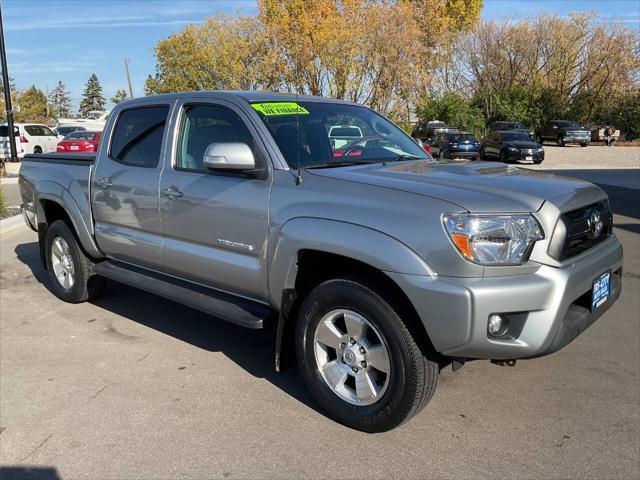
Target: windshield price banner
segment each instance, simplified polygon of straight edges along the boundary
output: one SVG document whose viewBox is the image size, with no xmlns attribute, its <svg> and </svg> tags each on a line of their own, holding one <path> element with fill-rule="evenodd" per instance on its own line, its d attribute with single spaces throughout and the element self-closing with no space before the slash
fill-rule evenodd
<svg viewBox="0 0 640 480">
<path fill-rule="evenodd" d="M 270 102 L 268 103 L 255 103 L 251 105 L 255 110 L 266 116 L 290 115 L 299 114 L 309 114 L 308 110 L 301 106 L 295 102 Z"/>
</svg>

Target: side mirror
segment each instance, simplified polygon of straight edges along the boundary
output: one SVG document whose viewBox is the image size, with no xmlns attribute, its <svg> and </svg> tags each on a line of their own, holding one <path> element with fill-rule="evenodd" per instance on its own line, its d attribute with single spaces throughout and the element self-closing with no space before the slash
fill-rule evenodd
<svg viewBox="0 0 640 480">
<path fill-rule="evenodd" d="M 238 142 L 227 142 L 223 143 L 212 143 L 207 146 L 203 159 L 203 164 L 206 169 L 213 170 L 245 171 L 255 169 L 256 165 L 254 156 L 252 150 L 246 143 Z"/>
</svg>

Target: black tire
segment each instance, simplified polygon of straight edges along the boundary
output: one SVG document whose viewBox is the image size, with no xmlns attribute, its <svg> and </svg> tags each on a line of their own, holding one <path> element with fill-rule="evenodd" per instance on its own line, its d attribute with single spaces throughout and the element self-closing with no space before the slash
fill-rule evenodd
<svg viewBox="0 0 640 480">
<path fill-rule="evenodd" d="M 543 161 L 544 160 L 534 160 L 534 164 L 541 164 Z"/>
<path fill-rule="evenodd" d="M 485 147 L 481 147 L 479 154 L 479 159 L 482 160 L 486 160 L 486 154 L 484 148 Z"/>
<path fill-rule="evenodd" d="M 506 150 L 502 150 L 500 153 L 499 158 L 501 162 L 506 163 L 510 163 L 507 152 Z"/>
<path fill-rule="evenodd" d="M 588 143 L 584 142 L 580 144 L 581 148 L 582 146 L 583 148 L 588 146 Z"/>
<path fill-rule="evenodd" d="M 36 154 L 41 154 L 43 152 L 41 147 L 37 146 L 35 147 L 34 148 L 33 153 Z"/>
<path fill-rule="evenodd" d="M 70 303 L 79 303 L 94 299 L 101 293 L 104 283 L 104 279 L 93 272 L 93 263 L 83 252 L 73 232 L 65 222 L 58 220 L 49 225 L 45 237 L 45 255 L 49 277 L 55 294 L 60 299 Z M 57 278 L 53 264 L 53 258 L 52 249 L 54 242 L 57 238 L 62 238 L 68 247 L 73 267 L 73 283 L 69 288 L 65 288 Z"/>
<path fill-rule="evenodd" d="M 557 146 L 562 147 L 564 147 L 565 146 L 564 137 L 561 135 L 560 134 L 557 138 Z"/>
<path fill-rule="evenodd" d="M 389 302 L 362 282 L 345 279 L 333 279 L 325 282 L 318 286 L 306 297 L 299 310 L 295 335 L 296 353 L 304 381 L 314 397 L 329 416 L 348 427 L 371 433 L 387 431 L 398 426 L 420 412 L 434 394 L 439 373 L 438 363 L 423 354 L 407 326 Z M 377 401 L 368 405 L 355 405 L 343 399 L 324 381 L 316 359 L 314 347 L 314 334 L 319 323 L 326 314 L 337 309 L 348 309 L 365 317 L 380 333 L 387 347 L 390 369 L 386 390 Z"/>
</svg>

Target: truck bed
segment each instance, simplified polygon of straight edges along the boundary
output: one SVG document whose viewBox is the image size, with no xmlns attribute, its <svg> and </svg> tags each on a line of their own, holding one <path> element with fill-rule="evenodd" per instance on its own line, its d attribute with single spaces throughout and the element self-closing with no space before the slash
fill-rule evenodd
<svg viewBox="0 0 640 480">
<path fill-rule="evenodd" d="M 87 164 L 91 165 L 95 162 L 96 154 L 94 153 L 47 153 L 45 154 L 28 154 L 23 158 L 23 162 L 38 162 L 72 164 Z"/>
</svg>

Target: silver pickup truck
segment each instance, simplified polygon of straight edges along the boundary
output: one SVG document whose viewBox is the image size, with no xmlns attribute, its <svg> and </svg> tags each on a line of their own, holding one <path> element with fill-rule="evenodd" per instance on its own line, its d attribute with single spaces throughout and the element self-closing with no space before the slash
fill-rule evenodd
<svg viewBox="0 0 640 480">
<path fill-rule="evenodd" d="M 471 359 L 485 359 L 510 364 L 516 359 L 544 356 L 564 347 L 611 307 L 621 293 L 623 249 L 613 233 L 613 215 L 605 192 L 589 183 L 487 162 L 434 161 L 403 131 L 371 109 L 352 103 L 312 97 L 251 92 L 198 92 L 141 98 L 118 104 L 110 115 L 96 155 L 32 155 L 24 159 L 19 178 L 25 222 L 38 233 L 41 255 L 56 296 L 67 302 L 89 301 L 99 295 L 105 278 L 129 284 L 252 329 L 275 324 L 275 368 L 296 360 L 309 391 L 332 418 L 358 430 L 377 432 L 392 429 L 419 412 L 434 394 L 440 369 L 451 364 L 455 370 Z M 357 126 L 363 135 L 337 145 L 328 135 L 333 126 Z"/>
</svg>

